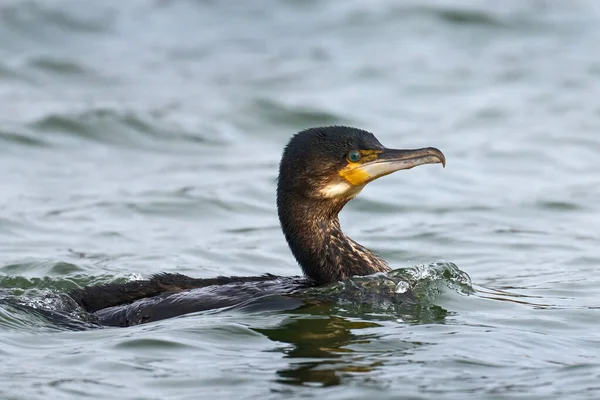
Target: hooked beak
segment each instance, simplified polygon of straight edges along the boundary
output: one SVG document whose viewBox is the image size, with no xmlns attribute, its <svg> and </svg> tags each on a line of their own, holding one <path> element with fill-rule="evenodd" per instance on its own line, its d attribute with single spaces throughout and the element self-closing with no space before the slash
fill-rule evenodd
<svg viewBox="0 0 600 400">
<path fill-rule="evenodd" d="M 431 147 L 426 148 L 407 150 L 385 149 L 373 159 L 342 170 L 340 174 L 350 183 L 357 186 L 366 184 L 378 178 L 392 173 L 401 170 L 409 169 L 420 165 L 440 163 L 445 167 L 445 157 L 439 149 Z"/>
</svg>

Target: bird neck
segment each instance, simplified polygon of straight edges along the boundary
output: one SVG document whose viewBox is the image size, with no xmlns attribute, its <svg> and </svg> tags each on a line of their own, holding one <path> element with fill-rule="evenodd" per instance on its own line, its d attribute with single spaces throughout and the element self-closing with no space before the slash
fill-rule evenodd
<svg viewBox="0 0 600 400">
<path fill-rule="evenodd" d="M 278 198 L 278 213 L 283 232 L 291 250 L 306 276 L 318 285 L 322 285 L 339 281 L 358 275 L 368 275 L 378 272 L 385 272 L 390 270 L 385 261 L 366 248 L 345 235 L 341 229 L 338 216 L 346 201 L 336 203 L 322 200 L 306 198 L 298 199 L 297 197 L 280 194 Z"/>
</svg>

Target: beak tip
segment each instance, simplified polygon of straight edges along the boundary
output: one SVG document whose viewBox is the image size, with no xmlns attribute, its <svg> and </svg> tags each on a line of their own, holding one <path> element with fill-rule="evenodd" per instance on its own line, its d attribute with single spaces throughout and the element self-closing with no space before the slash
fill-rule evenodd
<svg viewBox="0 0 600 400">
<path fill-rule="evenodd" d="M 446 166 L 446 158 L 445 156 L 440 150 L 436 149 L 439 154 L 440 162 L 441 163 L 443 168 L 447 167 Z"/>
</svg>

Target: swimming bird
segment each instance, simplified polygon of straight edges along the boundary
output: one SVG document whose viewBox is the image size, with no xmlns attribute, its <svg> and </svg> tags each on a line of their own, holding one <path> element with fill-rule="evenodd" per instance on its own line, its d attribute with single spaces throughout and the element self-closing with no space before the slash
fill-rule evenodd
<svg viewBox="0 0 600 400">
<path fill-rule="evenodd" d="M 277 185 L 277 209 L 282 231 L 292 253 L 302 270 L 304 276 L 282 277 L 269 274 L 246 277 L 235 276 L 197 279 L 174 273 L 162 273 L 145 280 L 85 287 L 71 292 L 70 296 L 101 325 L 129 326 L 204 310 L 227 307 L 268 294 L 290 294 L 309 287 L 326 285 L 353 277 L 391 271 L 389 265 L 380 257 L 344 234 L 340 226 L 338 215 L 347 202 L 354 198 L 369 182 L 394 172 L 425 164 L 440 163 L 445 167 L 445 158 L 442 152 L 434 147 L 406 150 L 385 148 L 371 132 L 341 125 L 306 129 L 294 135 L 285 148 L 280 164 Z M 411 301 L 412 293 L 408 290 L 406 300 Z"/>
</svg>

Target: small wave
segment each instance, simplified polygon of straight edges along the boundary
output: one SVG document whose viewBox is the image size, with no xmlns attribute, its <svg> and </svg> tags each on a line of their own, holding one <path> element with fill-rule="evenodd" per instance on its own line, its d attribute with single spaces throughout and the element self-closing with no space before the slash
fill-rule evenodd
<svg viewBox="0 0 600 400">
<path fill-rule="evenodd" d="M 0 266 L 0 272 L 8 274 L 21 274 L 25 272 L 40 271 L 45 275 L 54 276 L 52 275 L 61 276 L 82 271 L 82 268 L 74 264 L 60 261 L 59 262 L 53 261 L 39 261 L 26 262 L 19 262 Z M 12 275 L 12 276 L 0 277 L 0 287 L 5 287 L 4 282 L 11 279 L 17 279 L 20 277 Z M 51 278 L 35 278 L 38 279 L 53 279 Z"/>
<path fill-rule="evenodd" d="M 21 271 L 42 270 L 47 273 L 54 273 L 68 276 L 54 277 L 47 276 L 28 278 L 21 275 L 10 275 L 0 276 L 0 288 L 11 294 L 22 294 L 29 290 L 43 290 L 57 292 L 62 292 L 90 285 L 98 285 L 110 283 L 123 283 L 141 279 L 141 274 L 129 274 L 125 276 L 117 276 L 106 274 L 91 276 L 79 273 L 82 269 L 79 267 L 68 263 L 61 262 L 57 263 L 26 263 L 12 264 L 2 267 L 0 271 L 4 273 L 10 273 L 13 271 Z"/>
<path fill-rule="evenodd" d="M 22 132 L 15 132 L 0 130 L 0 141 L 5 142 L 11 144 L 20 145 L 30 147 L 47 147 L 48 143 L 40 138 L 36 137 L 30 133 Z"/>
<path fill-rule="evenodd" d="M 491 7 L 487 4 L 483 7 L 476 2 L 469 4 L 452 6 L 448 5 L 417 5 L 409 9 L 408 13 L 433 18 L 450 25 L 478 27 L 485 29 L 519 30 L 524 31 L 557 29 L 557 16 L 566 15 L 572 10 L 571 6 L 564 6 L 568 3 L 555 2 L 553 5 L 549 2 L 513 2 L 507 5 L 497 2 L 498 6 Z"/>
<path fill-rule="evenodd" d="M 41 34 L 51 28 L 58 29 L 72 33 L 96 33 L 109 31 L 112 27 L 114 16 L 100 8 L 89 5 L 85 7 L 63 7 L 60 2 L 53 4 L 50 2 L 28 2 L 16 2 L 12 5 L 8 6 L 3 6 L 0 15 L 0 23 L 13 30 L 31 34 Z"/>
<path fill-rule="evenodd" d="M 538 207 L 552 211 L 564 212 L 584 210 L 586 208 L 581 205 L 574 202 L 564 201 L 560 201 L 544 200 L 538 202 L 537 205 Z"/>
<path fill-rule="evenodd" d="M 97 80 L 100 78 L 100 74 L 93 70 L 88 66 L 86 66 L 77 61 L 65 58 L 47 57 L 36 57 L 31 59 L 27 62 L 27 66 L 36 70 L 46 73 L 55 77 L 62 76 L 70 79 L 77 78 L 92 78 Z"/>
<path fill-rule="evenodd" d="M 468 295 L 474 293 L 470 277 L 453 263 L 445 262 L 438 262 L 426 265 L 420 265 L 409 268 L 397 269 L 388 273 L 379 273 L 367 276 L 356 276 L 344 281 L 323 287 L 307 289 L 306 293 L 315 298 L 320 299 L 324 298 L 337 304 L 346 315 L 369 315 L 384 318 L 399 318 L 407 322 L 419 323 L 430 322 L 444 318 L 448 312 L 434 303 L 440 295 L 448 291 L 464 295 Z M 407 294 L 410 288 L 416 299 L 411 301 Z"/>
<path fill-rule="evenodd" d="M 291 127 L 295 129 L 300 126 L 311 126 L 343 124 L 351 124 L 351 122 L 339 115 L 321 109 L 319 110 L 306 107 L 286 105 L 272 99 L 260 98 L 253 101 L 249 107 L 240 114 L 244 114 L 251 115 L 253 120 L 259 119 L 262 125 L 266 120 L 269 125 Z"/>
<path fill-rule="evenodd" d="M 429 12 L 443 21 L 455 24 L 466 25 L 478 25 L 494 27 L 504 27 L 508 24 L 498 17 L 483 11 L 464 9 L 430 9 Z"/>
<path fill-rule="evenodd" d="M 94 325 L 89 319 L 89 315 L 79 308 L 71 298 L 65 294 L 51 293 L 35 289 L 27 291 L 21 295 L 15 295 L 5 291 L 0 291 L 0 327 L 13 330 L 26 331 L 37 330 L 47 331 L 66 330 L 81 330 L 88 329 Z"/>
<path fill-rule="evenodd" d="M 533 29 L 544 26 L 543 18 L 547 15 L 547 9 L 526 3 L 522 6 L 508 7 L 478 7 L 476 3 L 472 5 L 457 5 L 429 4 L 422 2 L 416 2 L 412 4 L 399 3 L 392 3 L 388 8 L 372 8 L 367 10 L 360 7 L 349 14 L 346 18 L 346 23 L 372 25 L 376 24 L 381 25 L 399 20 L 435 20 L 446 24 L 455 26 L 478 27 L 484 29 Z"/>
<path fill-rule="evenodd" d="M 68 140 L 88 140 L 100 143 L 106 144 L 145 149 L 164 150 L 169 147 L 163 143 L 175 144 L 179 142 L 205 144 L 214 144 L 218 142 L 214 138 L 184 131 L 159 119 L 141 115 L 131 112 L 119 112 L 109 109 L 95 109 L 76 114 L 52 114 L 30 123 L 28 127 L 36 132 L 53 135 L 55 139 L 62 138 Z"/>
<path fill-rule="evenodd" d="M 435 263 L 418 265 L 413 267 L 394 270 L 388 275 L 406 279 L 420 301 L 432 302 L 443 292 L 447 289 L 463 295 L 469 295 L 474 293 L 472 282 L 468 274 L 460 269 L 453 263 L 440 261 Z"/>
<path fill-rule="evenodd" d="M 45 276 L 41 277 L 28 278 L 21 276 L 0 276 L 0 329 L 4 328 L 12 330 L 29 331 L 83 330 L 98 327 L 92 316 L 84 311 L 68 294 L 70 290 L 84 286 L 110 283 L 122 283 L 140 278 L 135 274 L 123 277 L 117 277 L 110 275 L 89 276 L 75 273 L 81 269 L 73 264 L 61 262 L 40 264 L 49 264 L 52 271 L 61 275 L 71 274 L 72 275 L 57 278 Z M 40 263 L 10 264 L 2 268 L 3 272 L 35 268 L 39 268 Z"/>
</svg>

